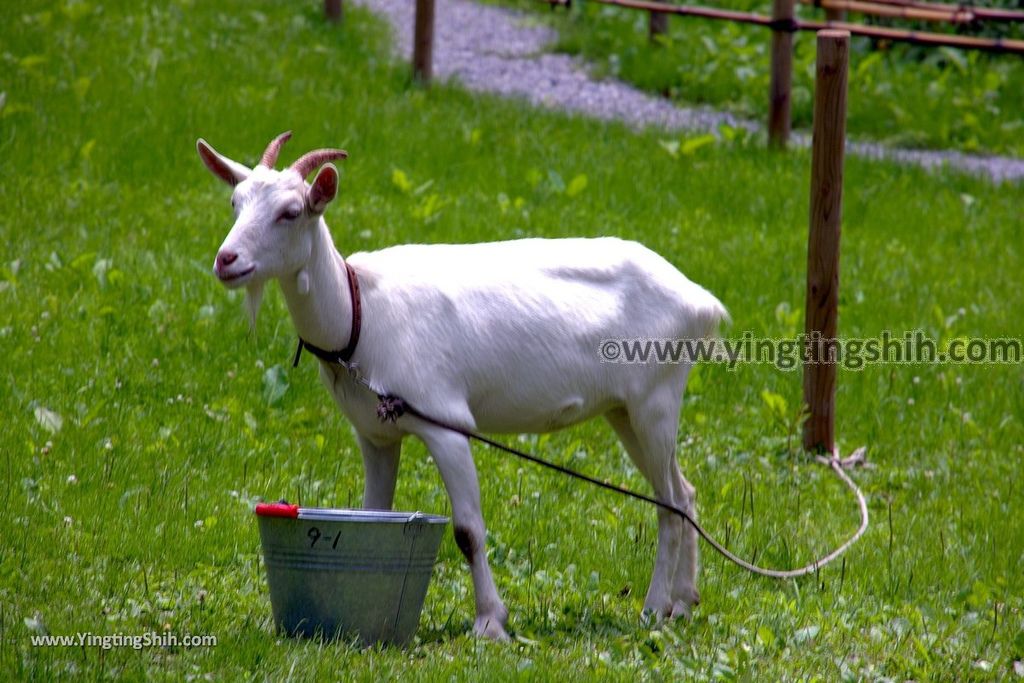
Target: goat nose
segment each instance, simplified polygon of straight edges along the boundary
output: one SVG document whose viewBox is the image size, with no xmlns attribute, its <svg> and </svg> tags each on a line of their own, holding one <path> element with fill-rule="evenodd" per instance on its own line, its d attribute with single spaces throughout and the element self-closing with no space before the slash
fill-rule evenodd
<svg viewBox="0 0 1024 683">
<path fill-rule="evenodd" d="M 237 260 L 238 256 L 237 252 L 227 251 L 220 251 L 217 256 L 217 265 L 219 269 L 227 266 Z"/>
</svg>

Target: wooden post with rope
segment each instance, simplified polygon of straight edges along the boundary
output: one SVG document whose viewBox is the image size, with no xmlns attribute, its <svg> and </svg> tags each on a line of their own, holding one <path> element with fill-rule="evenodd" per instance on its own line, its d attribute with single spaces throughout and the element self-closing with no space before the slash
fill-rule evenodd
<svg viewBox="0 0 1024 683">
<path fill-rule="evenodd" d="M 792 67 L 794 19 L 794 0 L 773 0 L 772 17 L 771 62 L 768 133 L 770 147 L 784 149 L 788 142 L 790 132 L 791 118 Z"/>
<path fill-rule="evenodd" d="M 432 68 L 435 18 L 435 0 L 416 0 L 414 30 L 413 61 L 413 79 L 423 85 L 429 85 L 432 78 Z"/>
<path fill-rule="evenodd" d="M 343 9 L 342 0 L 324 0 L 324 14 L 328 22 L 333 23 L 337 23 L 341 22 Z"/>
<path fill-rule="evenodd" d="M 805 358 L 803 381 L 804 401 L 810 411 L 803 429 L 804 450 L 815 452 L 823 451 L 831 457 L 835 446 L 835 395 L 837 370 L 835 344 L 837 329 L 839 262 L 849 46 L 850 33 L 842 30 L 823 30 L 817 33 L 817 58 L 814 102 L 805 331 L 808 354 Z"/>
</svg>

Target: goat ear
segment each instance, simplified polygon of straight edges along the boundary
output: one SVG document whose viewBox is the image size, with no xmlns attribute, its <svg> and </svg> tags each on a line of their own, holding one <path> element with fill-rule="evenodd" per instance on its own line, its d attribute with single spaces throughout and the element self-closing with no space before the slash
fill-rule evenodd
<svg viewBox="0 0 1024 683">
<path fill-rule="evenodd" d="M 339 176 L 336 167 L 332 164 L 326 164 L 320 169 L 307 193 L 307 204 L 312 212 L 318 214 L 323 212 L 328 204 L 334 199 L 337 193 Z"/>
<path fill-rule="evenodd" d="M 206 141 L 200 138 L 196 144 L 198 154 L 205 165 L 212 173 L 231 186 L 235 186 L 247 178 L 252 171 L 248 168 L 217 153 Z"/>
</svg>

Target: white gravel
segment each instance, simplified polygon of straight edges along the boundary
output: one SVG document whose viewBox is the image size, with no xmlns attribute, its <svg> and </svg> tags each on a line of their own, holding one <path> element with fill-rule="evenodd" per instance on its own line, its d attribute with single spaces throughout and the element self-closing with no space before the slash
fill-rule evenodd
<svg viewBox="0 0 1024 683">
<path fill-rule="evenodd" d="M 615 79 L 593 79 L 583 61 L 569 56 L 544 52 L 556 36 L 553 30 L 530 21 L 529 17 L 507 9 L 478 4 L 469 0 L 436 0 L 435 33 L 433 69 L 436 80 L 453 80 L 472 90 L 525 99 L 543 108 L 576 113 L 602 120 L 618 120 L 639 128 L 646 127 L 716 133 L 722 124 L 760 132 L 764 126 L 708 107 L 684 107 L 640 91 Z M 1024 160 L 1008 157 L 971 155 L 955 151 L 932 151 L 891 148 L 880 144 L 847 140 L 848 153 L 870 158 L 885 158 L 934 170 L 946 166 L 1001 182 L 1024 180 Z M 404 59 L 411 59 L 415 0 L 353 0 L 384 16 L 393 27 L 396 47 Z M 807 134 L 793 134 L 793 144 L 807 146 L 811 142 Z"/>
</svg>

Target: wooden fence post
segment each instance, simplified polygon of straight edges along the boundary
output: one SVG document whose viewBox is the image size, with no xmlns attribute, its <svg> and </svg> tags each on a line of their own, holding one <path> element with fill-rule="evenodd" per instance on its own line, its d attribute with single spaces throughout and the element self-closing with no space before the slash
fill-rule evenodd
<svg viewBox="0 0 1024 683">
<path fill-rule="evenodd" d="M 825 8 L 825 13 L 826 21 L 839 21 L 843 22 L 847 20 L 847 12 L 844 10 L 838 10 L 829 8 Z"/>
<path fill-rule="evenodd" d="M 413 76 L 415 80 L 424 85 L 428 85 L 432 77 L 432 65 L 434 33 L 435 0 L 416 0 L 413 55 Z"/>
<path fill-rule="evenodd" d="M 667 34 L 669 25 L 669 14 L 662 12 L 655 12 L 653 11 L 649 13 L 648 32 L 648 37 L 651 42 L 656 43 L 657 36 Z"/>
<path fill-rule="evenodd" d="M 771 48 L 770 102 L 768 128 L 769 142 L 770 146 L 781 149 L 786 147 L 790 133 L 791 117 L 791 92 L 792 74 L 793 32 L 790 25 L 794 19 L 794 0 L 773 0 L 772 19 L 776 24 L 773 28 Z"/>
<path fill-rule="evenodd" d="M 337 23 L 341 21 L 342 17 L 342 0 L 324 0 L 324 12 L 327 20 L 332 23 Z"/>
<path fill-rule="evenodd" d="M 831 454 L 834 448 L 834 414 L 837 365 L 834 346 L 837 330 L 839 263 L 849 44 L 849 31 L 823 30 L 817 33 L 817 57 L 814 101 L 805 334 L 808 354 L 805 358 L 803 383 L 804 401 L 810 411 L 803 429 L 803 447 L 809 451 L 824 451 Z"/>
</svg>

